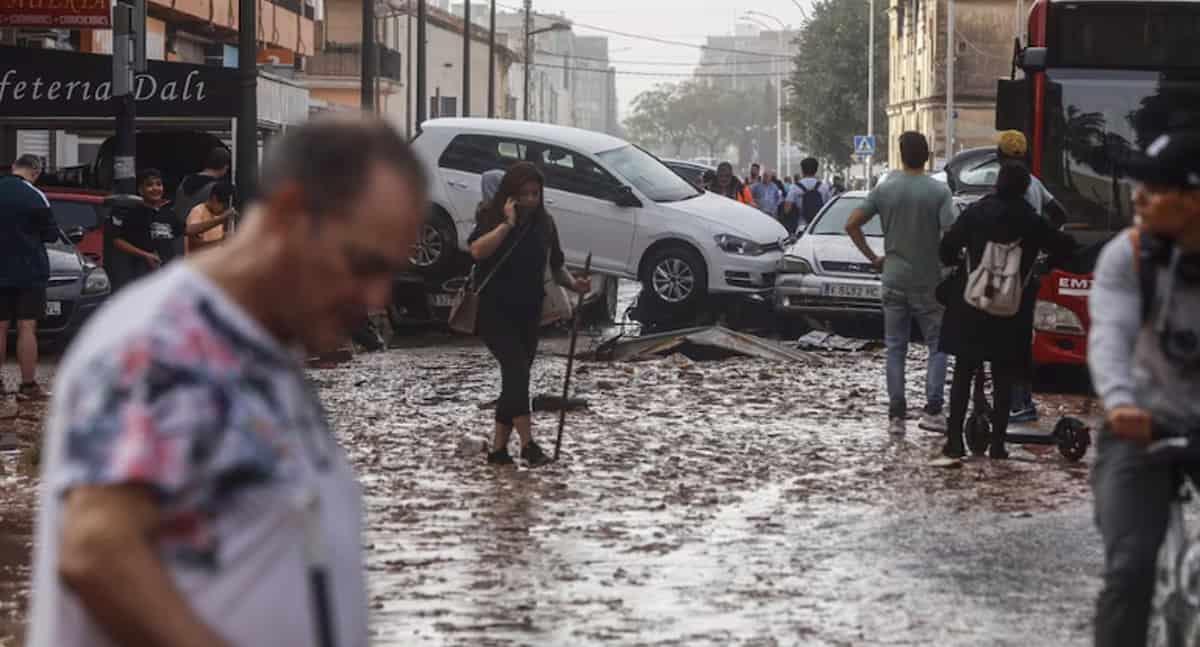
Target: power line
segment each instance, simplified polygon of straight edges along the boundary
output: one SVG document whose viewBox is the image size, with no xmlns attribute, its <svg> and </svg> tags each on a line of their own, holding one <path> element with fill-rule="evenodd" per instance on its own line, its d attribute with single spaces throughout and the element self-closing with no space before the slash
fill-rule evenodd
<svg viewBox="0 0 1200 647">
<path fill-rule="evenodd" d="M 613 73 L 618 76 L 631 76 L 669 78 L 693 78 L 697 79 L 712 78 L 738 78 L 742 79 L 755 78 L 779 78 L 779 73 L 702 73 L 696 74 L 672 72 L 630 71 L 588 68 L 546 63 L 539 63 L 535 61 L 530 64 L 533 66 L 554 69 L 605 74 Z"/>
<path fill-rule="evenodd" d="M 620 31 L 579 22 L 567 18 L 572 26 L 633 39 L 643 40 L 668 45 L 686 47 L 710 51 L 768 58 L 778 58 L 778 54 L 732 49 L 665 39 L 643 34 L 638 34 Z M 566 17 L 546 14 L 534 13 L 538 16 L 547 19 L 562 20 Z M 523 8 L 497 3 L 499 7 L 518 12 L 524 12 Z"/>
<path fill-rule="evenodd" d="M 706 63 L 702 62 L 694 63 L 674 61 L 644 61 L 626 60 L 591 57 L 539 49 L 535 53 L 544 55 L 605 63 L 614 64 L 651 65 L 693 67 L 711 67 L 749 65 L 775 61 L 782 62 L 790 62 L 792 57 L 776 57 L 768 61 L 712 62 Z"/>
</svg>

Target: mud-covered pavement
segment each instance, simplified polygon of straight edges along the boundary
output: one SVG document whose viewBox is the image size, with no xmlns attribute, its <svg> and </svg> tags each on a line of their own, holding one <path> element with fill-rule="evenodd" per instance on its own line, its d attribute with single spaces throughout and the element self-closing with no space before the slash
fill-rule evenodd
<svg viewBox="0 0 1200 647">
<path fill-rule="evenodd" d="M 358 467 L 367 499 L 366 535 L 373 629 L 377 645 L 538 645 L 599 644 L 726 645 L 1085 645 L 1101 556 L 1090 518 L 1086 464 L 1068 465 L 1055 453 L 1014 452 L 1016 459 L 1002 464 L 979 458 L 951 471 L 926 466 L 941 440 L 911 424 L 907 439 L 897 442 L 887 437 L 882 354 L 823 354 L 824 367 L 791 366 L 744 358 L 697 364 L 680 356 L 631 364 L 582 363 L 575 379 L 578 394 L 591 400 L 591 411 L 569 414 L 562 462 L 537 470 L 488 467 L 471 442 L 488 434 L 492 413 L 481 406 L 497 394 L 499 372 L 481 345 L 430 341 L 428 346 L 362 356 L 341 367 L 313 372 L 338 434 Z M 4 526 L 0 536 L 0 645 L 12 644 L 23 613 L 27 565 L 11 560 L 28 541 L 28 510 L 33 480 L 15 475 L 10 457 L 1 481 Z M 560 390 L 565 360 L 544 352 L 536 364 L 535 393 Z M 1045 417 L 1088 412 L 1081 398 L 1043 398 Z M 538 414 L 535 431 L 549 450 L 558 414 Z M 910 371 L 911 403 L 920 405 L 920 373 Z"/>
</svg>

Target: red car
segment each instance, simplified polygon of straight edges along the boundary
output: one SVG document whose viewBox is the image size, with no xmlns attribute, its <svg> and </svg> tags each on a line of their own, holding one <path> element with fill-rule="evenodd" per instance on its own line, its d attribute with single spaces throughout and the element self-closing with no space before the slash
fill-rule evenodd
<svg viewBox="0 0 1200 647">
<path fill-rule="evenodd" d="M 103 252 L 104 224 L 107 218 L 109 208 L 103 204 L 108 192 L 86 189 L 51 187 L 41 187 L 50 202 L 54 217 L 58 225 L 84 257 L 103 267 Z"/>
</svg>

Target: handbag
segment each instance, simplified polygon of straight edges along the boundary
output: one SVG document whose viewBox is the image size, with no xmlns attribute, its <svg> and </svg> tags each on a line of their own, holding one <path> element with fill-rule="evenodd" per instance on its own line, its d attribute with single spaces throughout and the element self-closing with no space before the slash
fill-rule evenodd
<svg viewBox="0 0 1200 647">
<path fill-rule="evenodd" d="M 547 262 L 544 272 L 544 288 L 545 296 L 543 303 L 541 317 L 541 325 L 545 326 L 555 322 L 570 319 L 573 314 L 573 308 L 564 288 L 558 284 L 554 273 Z"/>
<path fill-rule="evenodd" d="M 531 229 L 533 225 L 527 225 L 509 248 L 479 285 L 475 287 L 478 264 L 472 267 L 467 280 L 460 288 L 453 299 L 448 320 L 448 325 L 453 331 L 469 335 L 475 335 L 477 330 L 480 294 Z"/>
</svg>

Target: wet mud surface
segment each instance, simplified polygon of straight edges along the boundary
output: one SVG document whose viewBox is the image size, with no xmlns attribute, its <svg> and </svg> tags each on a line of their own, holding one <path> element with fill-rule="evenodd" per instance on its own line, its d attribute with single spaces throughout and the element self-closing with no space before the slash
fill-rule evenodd
<svg viewBox="0 0 1200 647">
<path fill-rule="evenodd" d="M 363 355 L 337 368 L 312 371 L 337 432 L 359 472 L 367 502 L 366 535 L 373 636 L 376 645 L 1087 645 L 1101 557 L 1091 519 L 1086 465 L 1066 463 L 1057 453 L 1013 448 L 1014 461 L 971 459 L 955 470 L 929 467 L 942 437 L 918 429 L 914 419 L 902 441 L 887 436 L 882 353 L 824 354 L 821 368 L 745 359 L 695 363 L 679 355 L 635 364 L 577 363 L 573 394 L 590 400 L 590 410 L 568 414 L 561 462 L 537 470 L 486 466 L 480 442 L 490 434 L 491 411 L 482 406 L 497 395 L 500 374 L 484 348 L 469 342 L 446 344 L 435 338 L 402 350 Z M 24 612 L 33 482 L 5 459 L 0 487 L 0 647 L 15 644 Z M 536 362 L 534 393 L 559 393 L 566 360 L 546 351 Z M 1045 421 L 1063 414 L 1092 415 L 1090 402 L 1076 395 L 1039 397 Z M 910 356 L 910 407 L 921 406 L 922 350 Z M 535 435 L 552 452 L 557 413 L 535 415 Z"/>
</svg>

